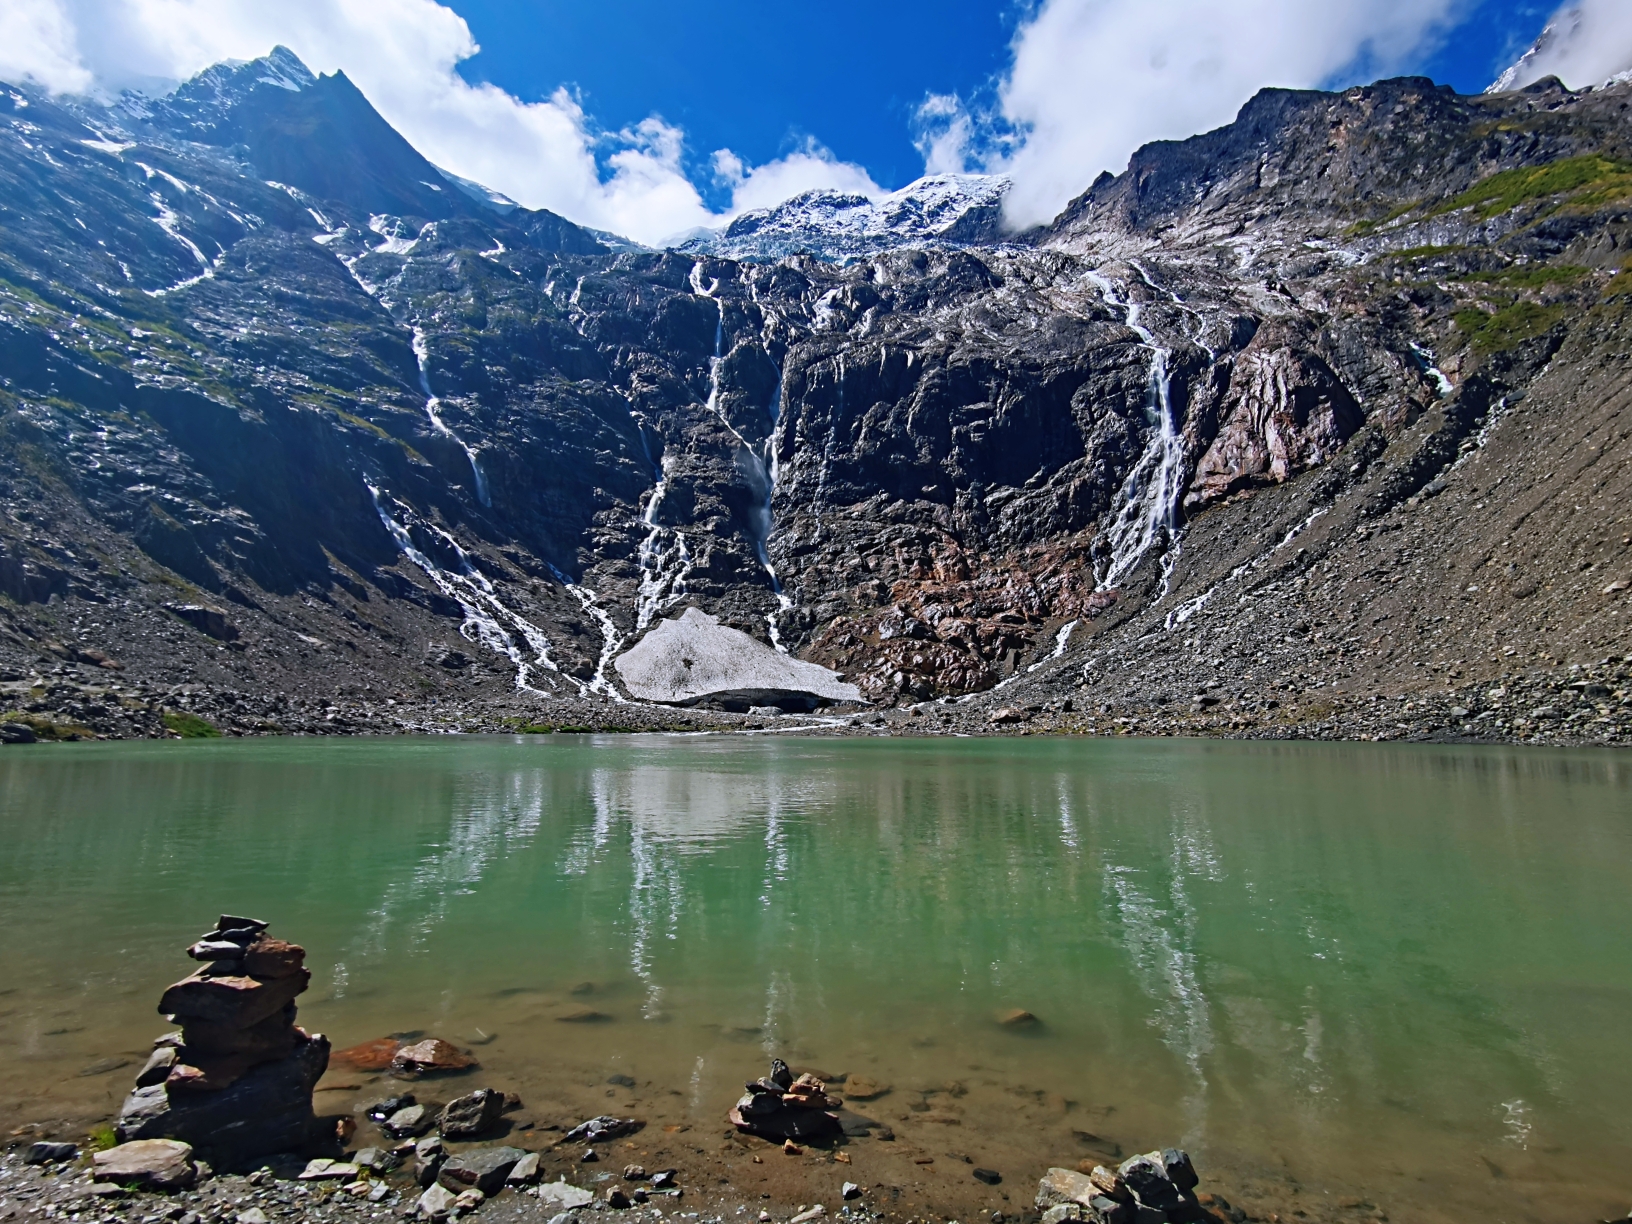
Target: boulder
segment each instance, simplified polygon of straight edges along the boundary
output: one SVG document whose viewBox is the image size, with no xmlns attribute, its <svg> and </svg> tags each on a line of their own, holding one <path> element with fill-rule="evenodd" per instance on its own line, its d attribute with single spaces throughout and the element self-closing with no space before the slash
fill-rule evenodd
<svg viewBox="0 0 1632 1224">
<path fill-rule="evenodd" d="M 402 1107 L 381 1122 L 382 1129 L 390 1137 L 400 1139 L 413 1138 L 423 1134 L 434 1125 L 435 1117 L 426 1106 L 415 1104 Z"/>
<path fill-rule="evenodd" d="M 540 1176 L 540 1155 L 534 1152 L 525 1154 L 515 1165 L 507 1176 L 506 1182 L 513 1185 L 529 1185 L 537 1182 Z"/>
<path fill-rule="evenodd" d="M 450 1157 L 439 1170 L 438 1180 L 441 1184 L 458 1192 L 474 1187 L 485 1196 L 492 1196 L 502 1188 L 513 1170 L 528 1153 L 514 1147 L 475 1148 Z"/>
<path fill-rule="evenodd" d="M 472 1188 L 461 1192 L 455 1197 L 454 1208 L 460 1212 L 472 1212 L 482 1206 L 486 1198 L 480 1190 Z"/>
<path fill-rule="evenodd" d="M 391 1070 L 397 1075 L 424 1075 L 459 1072 L 474 1069 L 479 1065 L 477 1061 L 443 1039 L 431 1038 L 397 1049 L 391 1061 Z"/>
<path fill-rule="evenodd" d="M 223 1091 L 168 1094 L 163 1085 L 137 1089 L 125 1101 L 116 1129 L 120 1140 L 173 1139 L 192 1144 L 218 1168 L 246 1167 L 258 1157 L 281 1151 L 298 1150 L 306 1144 L 314 1123 L 311 1092 L 328 1064 L 329 1042 L 319 1034 L 307 1038 L 286 1058 L 256 1066 Z"/>
<path fill-rule="evenodd" d="M 186 1142 L 158 1138 L 134 1140 L 95 1154 L 93 1158 L 93 1177 L 96 1181 L 154 1190 L 179 1190 L 191 1187 L 197 1179 L 198 1171 L 193 1158 L 193 1148 Z"/>
<path fill-rule="evenodd" d="M 1179 1207 L 1183 1198 L 1182 1193 L 1169 1177 L 1160 1151 L 1128 1158 L 1117 1170 L 1141 1206 L 1165 1212 Z"/>
<path fill-rule="evenodd" d="M 1040 1210 L 1071 1203 L 1086 1207 L 1095 1195 L 1102 1193 L 1089 1175 L 1054 1166 L 1048 1170 L 1040 1182 L 1035 1201 L 1036 1207 Z"/>
<path fill-rule="evenodd" d="M 75 1159 L 79 1153 L 76 1144 L 65 1142 L 36 1142 L 31 1144 L 24 1157 L 24 1164 L 29 1165 L 40 1165 L 63 1162 Z"/>
<path fill-rule="evenodd" d="M 432 1184 L 426 1189 L 417 1202 L 417 1211 L 421 1217 L 434 1220 L 445 1219 L 453 1212 L 457 1199 L 456 1194 L 439 1184 Z"/>
<path fill-rule="evenodd" d="M 1188 1154 L 1180 1149 L 1166 1149 L 1161 1152 L 1160 1160 L 1169 1180 L 1182 1192 L 1186 1193 L 1194 1190 L 1199 1183 L 1199 1177 Z"/>
<path fill-rule="evenodd" d="M 444 1138 L 454 1140 L 477 1138 L 491 1130 L 498 1122 L 504 1108 L 504 1094 L 490 1089 L 481 1089 L 450 1102 L 438 1115 L 437 1126 Z"/>
<path fill-rule="evenodd" d="M 683 706 L 705 702 L 745 711 L 755 705 L 810 709 L 827 702 L 857 702 L 862 700 L 860 690 L 825 667 L 793 658 L 695 608 L 688 608 L 678 619 L 662 621 L 614 664 L 630 694 L 638 699 Z"/>
</svg>

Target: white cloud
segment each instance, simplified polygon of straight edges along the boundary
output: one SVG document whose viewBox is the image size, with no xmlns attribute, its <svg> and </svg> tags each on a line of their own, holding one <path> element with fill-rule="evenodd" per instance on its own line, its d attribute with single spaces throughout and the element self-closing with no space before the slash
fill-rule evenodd
<svg viewBox="0 0 1632 1224">
<path fill-rule="evenodd" d="M 84 91 L 93 81 L 76 51 L 73 28 L 58 7 L 49 0 L 8 0 L 0 9 L 0 80 L 19 81 L 30 80 L 56 92 Z"/>
<path fill-rule="evenodd" d="M 344 71 L 389 121 L 433 163 L 489 186 L 529 206 L 548 208 L 578 222 L 652 243 L 697 226 L 721 224 L 738 210 L 772 202 L 773 193 L 821 186 L 878 191 L 863 172 L 813 145 L 760 167 L 737 166 L 733 207 L 725 214 L 711 213 L 682 167 L 683 132 L 654 117 L 621 132 L 601 133 L 571 94 L 561 89 L 545 102 L 525 103 L 491 85 L 470 85 L 454 69 L 478 50 L 464 19 L 434 0 L 56 0 L 0 0 L 0 79 L 32 79 L 58 92 L 143 87 L 181 80 L 222 59 L 259 57 L 281 42 L 318 72 Z"/>
<path fill-rule="evenodd" d="M 825 188 L 876 199 L 885 193 L 860 166 L 839 162 L 831 152 L 812 140 L 807 140 L 802 148 L 766 165 L 750 168 L 727 149 L 713 155 L 717 180 L 733 189 L 732 213 L 770 207 L 803 192 Z"/>
<path fill-rule="evenodd" d="M 930 94 L 914 113 L 914 142 L 924 160 L 926 174 L 965 174 L 971 160 L 974 131 L 972 116 L 957 94 Z"/>
<path fill-rule="evenodd" d="M 1103 170 L 1121 171 L 1133 149 L 1151 140 L 1183 138 L 1229 123 L 1244 102 L 1264 86 L 1316 87 L 1353 68 L 1375 76 L 1401 67 L 1433 43 L 1465 6 L 1465 0 L 1048 0 L 1016 33 L 1011 66 L 999 87 L 996 119 L 1010 127 L 1012 148 L 987 150 L 980 163 L 985 170 L 1010 174 L 1015 182 L 1005 208 L 1012 225 L 1047 222 Z M 958 126 L 968 115 L 941 116 L 941 129 L 952 142 L 930 145 L 933 154 L 957 150 Z"/>
<path fill-rule="evenodd" d="M 1632 5 L 1625 0 L 1580 0 L 1561 9 L 1549 23 L 1539 42 L 1494 84 L 1495 89 L 1518 89 L 1547 76 L 1557 76 L 1572 88 L 1595 86 L 1632 69 Z"/>
</svg>

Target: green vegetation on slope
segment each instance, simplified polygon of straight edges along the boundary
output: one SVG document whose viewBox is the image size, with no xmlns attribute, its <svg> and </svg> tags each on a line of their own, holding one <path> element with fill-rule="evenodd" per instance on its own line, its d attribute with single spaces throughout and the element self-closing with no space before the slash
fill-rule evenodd
<svg viewBox="0 0 1632 1224">
<path fill-rule="evenodd" d="M 165 711 L 162 716 L 163 723 L 171 732 L 181 738 L 221 738 L 222 732 L 208 721 L 196 715 L 187 712 Z"/>
<path fill-rule="evenodd" d="M 1497 311 L 1493 314 L 1477 308 L 1464 309 L 1455 315 L 1455 324 L 1476 350 L 1486 353 L 1507 351 L 1526 341 L 1545 334 L 1565 317 L 1569 308 L 1563 305 L 1544 306 L 1528 301 L 1518 301 Z"/>
<path fill-rule="evenodd" d="M 1478 219 L 1489 219 L 1525 203 L 1565 195 L 1556 207 L 1588 208 L 1632 194 L 1632 166 L 1601 155 L 1586 155 L 1552 162 L 1545 165 L 1504 171 L 1488 177 L 1470 189 L 1436 206 L 1428 215 L 1435 216 L 1471 207 L 1475 208 Z"/>
</svg>

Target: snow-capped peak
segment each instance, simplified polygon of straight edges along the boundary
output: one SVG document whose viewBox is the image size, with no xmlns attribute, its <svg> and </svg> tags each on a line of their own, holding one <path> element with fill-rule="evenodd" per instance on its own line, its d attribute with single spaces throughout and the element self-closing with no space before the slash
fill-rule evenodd
<svg viewBox="0 0 1632 1224">
<path fill-rule="evenodd" d="M 1576 3 L 1557 11 L 1532 46 L 1487 88 L 1486 93 L 1493 94 L 1522 89 L 1551 75 L 1561 78 L 1567 86 L 1578 89 L 1622 83 L 1632 78 L 1632 47 L 1626 43 L 1627 20 L 1625 12 L 1617 7 L 1625 0 L 1610 0 L 1606 3 Z"/>
<path fill-rule="evenodd" d="M 670 244 L 675 250 L 743 259 L 773 259 L 800 253 L 836 260 L 859 257 L 898 247 L 976 244 L 998 240 L 1001 232 L 1001 208 L 1010 180 L 995 176 L 932 175 L 877 198 L 831 190 L 809 190 L 775 206 L 743 213 L 722 229 L 690 232 Z"/>
</svg>

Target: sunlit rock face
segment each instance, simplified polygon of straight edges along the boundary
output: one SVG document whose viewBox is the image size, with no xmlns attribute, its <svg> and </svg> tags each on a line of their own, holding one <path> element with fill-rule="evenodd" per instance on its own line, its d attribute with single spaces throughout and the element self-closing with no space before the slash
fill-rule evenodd
<svg viewBox="0 0 1632 1224">
<path fill-rule="evenodd" d="M 860 701 L 860 691 L 829 669 L 779 653 L 743 632 L 720 624 L 717 618 L 690 607 L 680 617 L 661 622 L 634 647 L 616 660 L 615 666 L 628 692 L 638 699 L 675 705 L 711 704 L 732 710 L 774 705 L 789 709 L 812 709 L 822 704 Z"/>
</svg>

